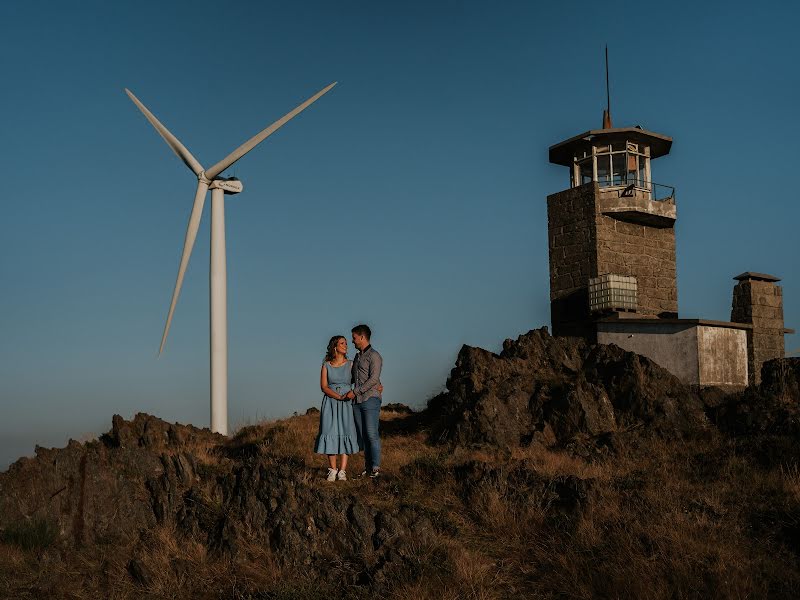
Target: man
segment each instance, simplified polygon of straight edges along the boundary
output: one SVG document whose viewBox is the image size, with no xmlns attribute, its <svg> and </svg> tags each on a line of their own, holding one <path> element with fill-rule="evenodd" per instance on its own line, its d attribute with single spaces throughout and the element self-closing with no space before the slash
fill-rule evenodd
<svg viewBox="0 0 800 600">
<path fill-rule="evenodd" d="M 348 392 L 346 397 L 353 400 L 353 410 L 358 438 L 364 448 L 365 468 L 363 475 L 368 475 L 372 478 L 378 477 L 380 473 L 381 445 L 379 433 L 379 421 L 382 396 L 379 389 L 382 364 L 382 356 L 370 345 L 371 331 L 367 325 L 361 324 L 352 329 L 352 341 L 358 352 L 353 360 L 352 375 L 353 390 Z"/>
</svg>

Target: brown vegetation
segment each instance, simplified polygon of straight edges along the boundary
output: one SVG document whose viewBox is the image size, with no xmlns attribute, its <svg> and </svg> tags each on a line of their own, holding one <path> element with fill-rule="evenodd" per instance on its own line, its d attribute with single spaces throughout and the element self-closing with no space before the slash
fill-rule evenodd
<svg viewBox="0 0 800 600">
<path fill-rule="evenodd" d="M 314 413 L 246 427 L 227 440 L 199 430 L 177 428 L 143 415 L 130 422 L 115 420 L 115 429 L 100 440 L 58 451 L 41 451 L 36 459 L 22 459 L 0 478 L 0 596 L 10 598 L 394 598 L 398 599 L 611 598 L 800 598 L 800 444 L 795 431 L 763 424 L 798 414 L 797 361 L 781 379 L 781 396 L 769 396 L 767 387 L 705 403 L 709 422 L 690 436 L 684 430 L 672 436 L 661 420 L 658 427 L 636 427 L 610 392 L 618 428 L 593 434 L 582 431 L 547 445 L 537 438 L 515 444 L 441 443 L 441 414 L 383 412 L 384 478 L 332 483 L 324 482 L 325 461 L 311 452 L 318 418 Z M 56 484 L 47 469 L 58 462 L 66 475 L 72 460 L 90 484 L 66 481 L 77 490 L 54 511 L 40 507 Z M 104 490 L 87 487 L 94 481 L 140 497 L 147 510 L 120 504 L 115 511 L 100 500 Z M 104 516 L 107 510 L 125 525 L 115 529 Z M 350 475 L 360 472 L 361 457 L 353 457 Z M 646 373 L 653 368 L 647 364 L 630 372 Z M 113 482 L 107 472 L 132 485 Z"/>
<path fill-rule="evenodd" d="M 508 454 L 460 449 L 451 453 L 428 443 L 423 433 L 385 436 L 385 480 L 359 480 L 333 485 L 322 480 L 322 461 L 309 450 L 318 423 L 312 415 L 246 428 L 230 444 L 263 443 L 275 457 L 299 458 L 304 483 L 332 497 L 345 487 L 376 507 L 400 503 L 412 504 L 429 515 L 434 527 L 405 549 L 411 569 L 400 573 L 385 586 L 386 597 L 402 599 L 546 597 L 729 598 L 796 597 L 800 590 L 800 470 L 795 455 L 775 464 L 760 465 L 735 441 L 721 438 L 677 444 L 656 438 L 636 440 L 631 449 L 591 462 L 562 451 L 536 446 Z M 252 543 L 239 548 L 236 555 L 210 552 L 208 546 L 183 534 L 170 522 L 147 531 L 143 540 L 129 541 L 146 547 L 132 567 L 127 553 L 101 544 L 64 550 L 30 524 L 35 543 L 21 542 L 25 535 L 5 530 L 0 548 L 0 595 L 7 598 L 129 598 L 146 596 L 156 598 L 308 598 L 369 596 L 369 581 L 358 587 L 352 565 L 333 562 L 324 582 L 301 569 L 282 567 L 281 557 L 264 544 Z M 208 466 L 224 459 L 206 447 Z"/>
</svg>

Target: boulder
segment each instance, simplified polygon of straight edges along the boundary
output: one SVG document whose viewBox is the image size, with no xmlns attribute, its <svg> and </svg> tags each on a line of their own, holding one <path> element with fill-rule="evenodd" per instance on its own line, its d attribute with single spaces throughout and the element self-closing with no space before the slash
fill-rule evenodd
<svg viewBox="0 0 800 600">
<path fill-rule="evenodd" d="M 707 427 L 708 423 L 700 397 L 673 375 L 650 360 L 615 346 L 591 345 L 580 339 L 553 337 L 543 328 L 504 342 L 500 355 L 478 348 L 463 346 L 447 382 L 447 391 L 431 400 L 426 411 L 432 439 L 464 445 L 481 444 L 509 447 L 540 441 L 547 444 L 564 443 L 577 434 L 594 436 L 645 425 L 666 436 L 683 436 Z"/>
</svg>

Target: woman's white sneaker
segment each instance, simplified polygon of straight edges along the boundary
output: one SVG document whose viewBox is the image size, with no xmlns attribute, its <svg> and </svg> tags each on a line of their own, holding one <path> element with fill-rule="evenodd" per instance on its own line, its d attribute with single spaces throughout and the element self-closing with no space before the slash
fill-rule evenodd
<svg viewBox="0 0 800 600">
<path fill-rule="evenodd" d="M 338 481 L 346 481 L 347 479 L 346 471 L 343 470 L 339 470 L 337 475 L 336 478 Z"/>
<path fill-rule="evenodd" d="M 337 477 L 337 469 L 332 468 L 328 468 L 327 481 L 332 482 L 336 481 Z"/>
</svg>

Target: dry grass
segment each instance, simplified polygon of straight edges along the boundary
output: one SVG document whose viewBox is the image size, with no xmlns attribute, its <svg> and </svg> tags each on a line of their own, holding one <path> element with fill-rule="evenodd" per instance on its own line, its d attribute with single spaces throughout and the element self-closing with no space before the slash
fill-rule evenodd
<svg viewBox="0 0 800 600">
<path fill-rule="evenodd" d="M 797 597 L 800 593 L 800 470 L 798 457 L 777 465 L 760 465 L 729 440 L 717 439 L 680 442 L 638 438 L 612 456 L 591 460 L 537 446 L 505 452 L 463 449 L 448 450 L 428 444 L 424 432 L 383 435 L 384 482 L 354 481 L 332 484 L 322 481 L 327 459 L 312 452 L 319 417 L 303 415 L 244 427 L 229 441 L 227 449 L 295 459 L 307 467 L 303 481 L 322 490 L 352 490 L 379 510 L 395 510 L 400 503 L 414 506 L 430 516 L 433 527 L 404 549 L 407 573 L 389 582 L 386 598 L 498 600 L 504 598 L 734 598 Z M 172 526 L 150 531 L 135 553 L 148 579 L 143 585 L 131 579 L 127 555 L 89 548 L 70 554 L 47 549 L 25 550 L 14 544 L 0 543 L 0 596 L 12 598 L 62 597 L 67 598 L 295 598 L 370 597 L 367 589 L 342 590 L 333 582 L 316 581 L 311 572 L 286 569 L 267 547 L 243 540 L 235 562 L 177 534 Z M 586 493 L 578 503 L 563 505 L 557 494 L 557 482 L 578 481 Z M 201 463 L 216 467 L 232 459 L 218 448 L 198 447 L 191 450 Z M 490 478 L 470 480 L 469 469 L 492 473 Z M 363 458 L 354 456 L 348 471 L 360 471 Z M 404 416 L 389 412 L 381 416 L 387 424 Z"/>
<path fill-rule="evenodd" d="M 318 431 L 319 415 L 298 415 L 286 419 L 263 422 L 242 428 L 232 437 L 232 443 L 236 445 L 255 444 L 266 454 L 295 458 L 311 469 L 318 468 L 322 474 L 327 470 L 327 456 L 313 453 L 313 445 Z M 425 433 L 420 432 L 410 435 L 384 437 L 382 448 L 382 468 L 389 472 L 399 472 L 412 461 L 427 454 L 434 454 L 438 451 L 427 444 Z M 364 466 L 363 453 L 350 457 L 348 471 L 354 473 L 362 471 Z M 381 415 L 381 421 L 385 424 L 404 417 L 401 413 L 386 412 Z"/>
<path fill-rule="evenodd" d="M 796 464 L 786 466 L 782 465 L 780 469 L 780 480 L 779 484 L 788 496 L 798 503 L 800 503 L 800 465 Z"/>
</svg>

